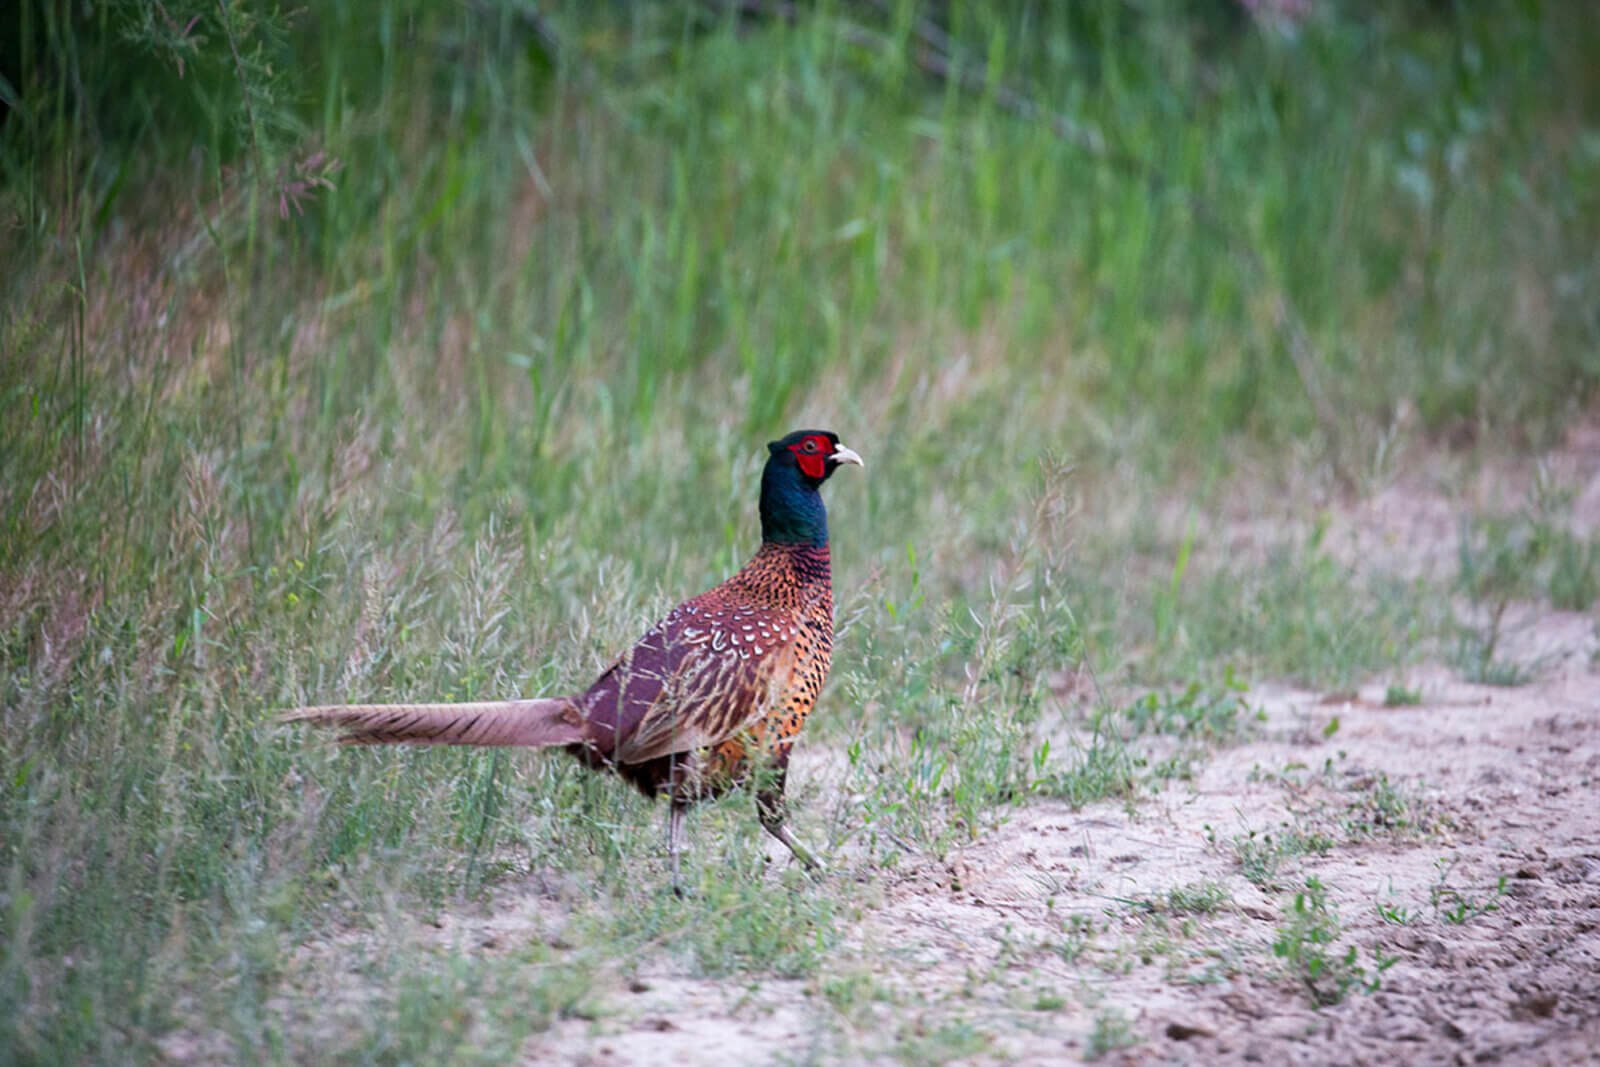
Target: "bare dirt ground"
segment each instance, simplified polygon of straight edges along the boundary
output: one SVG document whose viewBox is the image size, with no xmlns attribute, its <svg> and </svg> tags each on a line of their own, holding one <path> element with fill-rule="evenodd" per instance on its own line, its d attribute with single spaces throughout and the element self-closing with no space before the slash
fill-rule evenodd
<svg viewBox="0 0 1600 1067">
<path fill-rule="evenodd" d="M 1001 832 L 962 853 L 949 867 L 899 887 L 867 928 L 884 948 L 917 946 L 911 986 L 962 997 L 965 974 L 990 970 L 1003 944 L 1035 937 L 1041 945 L 972 997 L 975 1012 L 1016 1010 L 1028 985 L 1097 991 L 1098 1009 L 1029 1020 L 994 1050 L 1002 1060 L 1056 1062 L 1084 1051 L 1096 1012 L 1121 1016 L 1142 1045 L 1119 1054 L 1123 1062 L 1470 1062 L 1501 1057 L 1572 1063 L 1600 1037 L 1600 840 L 1594 815 L 1600 767 L 1593 674 L 1511 693 L 1430 680 L 1426 705 L 1385 709 L 1380 691 L 1330 705 L 1313 693 L 1274 694 L 1264 739 L 1220 753 L 1189 782 L 1132 811 L 1032 806 Z M 1340 815 L 1380 774 L 1413 794 L 1431 824 L 1418 840 L 1341 840 L 1324 855 L 1307 854 L 1285 884 L 1313 875 L 1326 886 L 1349 942 L 1399 958 L 1374 996 L 1352 993 L 1339 1005 L 1313 1011 L 1303 987 L 1263 965 L 1283 922 L 1287 893 L 1266 893 L 1240 875 L 1232 849 L 1214 843 L 1301 820 L 1338 838 Z M 1186 939 L 1115 900 L 1161 900 L 1173 889 L 1206 881 L 1223 885 L 1230 901 L 1197 921 Z M 1457 925 L 1430 911 L 1432 890 L 1447 876 L 1439 860 L 1449 860 L 1448 882 L 1496 909 Z M 1064 912 L 1095 924 L 1093 938 L 1074 961 L 1049 948 L 1061 940 Z M 1416 917 L 1403 927 L 1379 917 L 1380 902 Z M 1325 741 L 1320 730 L 1335 714 L 1341 728 Z"/>
</svg>

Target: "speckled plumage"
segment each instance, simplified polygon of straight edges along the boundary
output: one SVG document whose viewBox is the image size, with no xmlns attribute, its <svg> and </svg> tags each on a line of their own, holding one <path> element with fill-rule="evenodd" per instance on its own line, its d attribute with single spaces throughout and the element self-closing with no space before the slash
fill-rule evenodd
<svg viewBox="0 0 1600 1067">
<path fill-rule="evenodd" d="M 825 683 L 832 656 L 833 616 L 830 557 L 825 513 L 818 490 L 839 464 L 862 462 L 826 431 L 798 431 L 771 445 L 761 488 L 762 546 L 744 568 L 718 586 L 677 606 L 615 661 L 584 693 L 569 697 L 453 705 L 350 705 L 302 708 L 290 714 L 292 720 L 342 728 L 344 742 L 362 744 L 407 743 L 562 746 L 592 767 L 613 770 L 651 797 L 665 793 L 672 804 L 671 845 L 676 870 L 677 839 L 684 808 L 756 778 L 758 809 L 763 825 L 810 867 L 816 863 L 784 827 L 783 793 L 790 750 Z"/>
<path fill-rule="evenodd" d="M 778 770 L 786 766 L 790 747 L 825 682 L 832 654 L 832 595 L 828 547 L 767 543 L 738 575 L 675 608 L 575 701 L 587 726 L 584 741 L 573 747 L 580 756 L 609 763 L 651 797 L 663 790 L 684 803 L 717 795 L 748 778 L 753 756 Z"/>
</svg>

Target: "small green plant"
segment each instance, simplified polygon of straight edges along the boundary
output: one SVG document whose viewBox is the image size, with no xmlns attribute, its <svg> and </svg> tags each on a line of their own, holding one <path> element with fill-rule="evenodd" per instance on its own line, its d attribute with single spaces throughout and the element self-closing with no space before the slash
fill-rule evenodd
<svg viewBox="0 0 1600 1067">
<path fill-rule="evenodd" d="M 942 1022 L 930 1029 L 919 1027 L 903 1037 L 895 1050 L 896 1057 L 906 1064 L 939 1065 L 976 1056 L 988 1049 L 991 1040 L 968 1021 L 957 1019 Z"/>
<path fill-rule="evenodd" d="M 1419 796 L 1394 784 L 1384 772 L 1355 786 L 1341 821 L 1347 838 L 1358 840 L 1379 837 L 1401 838 L 1420 837 L 1436 831 L 1441 820 Z"/>
<path fill-rule="evenodd" d="M 1233 899 L 1226 887 L 1215 881 L 1203 881 L 1172 887 L 1163 898 L 1153 903 L 1153 907 L 1174 915 L 1197 914 L 1213 914 L 1220 910 Z"/>
<path fill-rule="evenodd" d="M 825 999 L 840 1015 L 859 1025 L 869 1018 L 872 1004 L 888 1001 L 888 994 L 869 972 L 863 970 L 829 975 L 820 980 L 820 989 Z"/>
<path fill-rule="evenodd" d="M 1138 790 L 1137 772 L 1145 762 L 1132 753 L 1124 742 L 1099 727 L 1097 720 L 1095 732 L 1087 744 L 1076 748 L 1073 763 L 1063 768 L 1050 768 L 1051 745 L 1048 739 L 1039 745 L 1032 758 L 1033 774 L 1029 787 L 1033 794 L 1063 799 L 1075 808 L 1108 797 L 1128 797 Z"/>
<path fill-rule="evenodd" d="M 1508 879 L 1502 874 L 1488 896 L 1479 896 L 1470 891 L 1449 885 L 1450 875 L 1459 861 L 1454 858 L 1442 858 L 1436 863 L 1439 873 L 1429 892 L 1429 903 L 1436 917 L 1451 925 L 1463 925 L 1474 919 L 1498 910 L 1498 900 L 1507 894 Z"/>
<path fill-rule="evenodd" d="M 1158 590 L 1154 596 L 1152 606 L 1154 630 L 1157 646 L 1164 646 L 1172 642 L 1176 636 L 1179 628 L 1178 609 L 1183 580 L 1188 567 L 1196 533 L 1196 521 L 1192 514 L 1179 546 L 1165 588 Z"/>
<path fill-rule="evenodd" d="M 1090 1034 L 1085 1042 L 1084 1059 L 1092 1061 L 1097 1060 L 1115 1050 L 1131 1046 L 1137 1043 L 1131 1024 L 1124 1014 L 1114 1009 L 1108 1009 L 1097 1014 Z"/>
<path fill-rule="evenodd" d="M 1275 884 L 1276 876 L 1286 861 L 1307 854 L 1324 855 L 1338 843 L 1331 837 L 1319 831 L 1307 831 L 1291 826 L 1285 826 L 1277 834 L 1261 832 L 1253 829 L 1233 839 L 1232 846 L 1236 862 L 1242 875 L 1254 884 L 1265 887 Z"/>
<path fill-rule="evenodd" d="M 1265 674 L 1330 689 L 1345 688 L 1373 672 L 1401 668 L 1413 657 L 1419 638 L 1435 630 L 1437 611 L 1418 598 L 1410 585 L 1374 574 L 1358 575 L 1322 547 L 1320 532 L 1314 531 L 1305 541 L 1287 540 L 1270 549 L 1263 560 L 1233 561 L 1224 553 L 1210 553 L 1189 563 L 1184 596 L 1184 620 L 1168 643 L 1154 642 L 1151 651 L 1157 670 L 1190 677 L 1216 662 L 1240 662 L 1249 674 Z"/>
<path fill-rule="evenodd" d="M 1513 515 L 1481 519 L 1463 525 L 1458 544 L 1457 589 L 1468 597 L 1481 617 L 1477 623 L 1459 627 L 1454 659 L 1469 681 L 1510 687 L 1527 683 L 1539 669 L 1540 664 L 1520 664 L 1499 658 L 1508 608 L 1513 601 L 1546 597 L 1555 608 L 1576 611 L 1586 611 L 1600 593 L 1600 542 L 1579 537 L 1571 530 L 1572 491 L 1553 484 L 1546 471 L 1540 470 L 1525 506 Z"/>
<path fill-rule="evenodd" d="M 1453 662 L 1469 682 L 1509 687 L 1526 683 L 1532 675 L 1525 666 L 1499 658 L 1507 613 L 1514 600 L 1531 594 L 1535 581 L 1534 573 L 1542 553 L 1542 544 L 1526 523 L 1509 519 L 1481 520 L 1476 526 L 1464 525 L 1458 541 L 1457 589 L 1467 597 L 1481 615 L 1479 622 L 1459 626 Z"/>
<path fill-rule="evenodd" d="M 593 966 L 578 953 L 573 959 L 553 958 L 546 947 L 537 943 L 502 956 L 412 949 L 387 959 L 366 961 L 360 971 L 362 979 L 345 990 L 362 1007 L 333 1038 L 294 1031 L 261 1034 L 280 1047 L 279 1054 L 291 1062 L 442 1063 L 488 1065 L 516 1060 L 517 1050 L 529 1036 L 563 1017 L 596 1018 L 600 1010 L 593 991 Z M 236 1017 L 236 1028 L 259 1025 L 259 1021 Z M 240 1048 L 231 1059 L 245 1059 L 249 1052 Z"/>
<path fill-rule="evenodd" d="M 1385 922 L 1393 925 L 1408 926 L 1417 918 L 1410 910 L 1402 906 L 1381 902 L 1376 905 L 1379 916 Z"/>
<path fill-rule="evenodd" d="M 1580 539 L 1563 530 L 1563 536 L 1558 537 L 1551 549 L 1551 564 L 1547 584 L 1548 596 L 1553 606 L 1561 610 L 1576 611 L 1587 611 L 1600 595 L 1600 541 Z"/>
<path fill-rule="evenodd" d="M 1237 677 L 1229 666 L 1219 687 L 1208 687 L 1193 681 L 1181 692 L 1149 692 L 1138 698 L 1121 712 L 1121 717 L 1134 736 L 1144 733 L 1156 733 L 1215 740 L 1234 738 L 1244 729 L 1246 718 L 1260 718 L 1262 713 L 1252 708 L 1243 698 L 1249 686 Z"/>
<path fill-rule="evenodd" d="M 1532 530 L 1542 567 L 1543 591 L 1553 606 L 1561 610 L 1586 611 L 1600 595 L 1600 541 L 1582 538 L 1574 532 L 1571 521 L 1575 491 L 1555 481 L 1547 468 L 1541 466 L 1537 471 L 1524 514 Z"/>
<path fill-rule="evenodd" d="M 1283 855 L 1270 835 L 1251 830 L 1241 837 L 1235 837 L 1233 844 L 1235 859 L 1240 871 L 1247 880 L 1259 886 L 1267 884 L 1276 873 Z"/>
<path fill-rule="evenodd" d="M 1420 689 L 1392 683 L 1385 689 L 1384 702 L 1385 707 L 1403 707 L 1420 705 L 1424 700 Z"/>
<path fill-rule="evenodd" d="M 1059 994 L 1045 991 L 1041 991 L 1036 996 L 1031 1006 L 1033 1010 L 1041 1012 L 1053 1012 L 1061 1010 L 1067 1004 L 1066 999 Z"/>
<path fill-rule="evenodd" d="M 1508 688 L 1520 687 L 1532 681 L 1535 671 L 1527 665 L 1499 658 L 1496 651 L 1502 636 L 1501 623 L 1504 605 L 1493 610 L 1486 624 L 1481 628 L 1461 627 L 1459 631 L 1452 661 L 1466 681 L 1477 684 Z"/>
<path fill-rule="evenodd" d="M 1274 954 L 1285 963 L 1291 974 L 1303 984 L 1315 1005 L 1325 1006 L 1341 1002 L 1353 989 L 1369 993 L 1380 988 L 1381 974 L 1396 962 L 1399 957 L 1386 957 L 1377 952 L 1373 969 L 1369 971 L 1358 963 L 1358 948 L 1352 944 L 1341 953 L 1336 947 L 1341 931 L 1336 910 L 1328 900 L 1325 887 L 1315 876 L 1307 878 L 1303 889 L 1295 893 L 1288 917 L 1273 944 Z"/>
<path fill-rule="evenodd" d="M 1073 914 L 1062 925 L 1062 938 L 1056 945 L 1057 954 L 1067 963 L 1073 963 L 1080 959 L 1088 948 L 1093 944 L 1096 932 L 1094 921 L 1091 917 L 1081 914 Z"/>
<path fill-rule="evenodd" d="M 1174 781 L 1193 781 L 1196 763 L 1196 754 L 1186 751 L 1180 751 L 1158 761 L 1151 766 L 1147 778 L 1153 790 L 1159 791 L 1160 783 Z"/>
</svg>

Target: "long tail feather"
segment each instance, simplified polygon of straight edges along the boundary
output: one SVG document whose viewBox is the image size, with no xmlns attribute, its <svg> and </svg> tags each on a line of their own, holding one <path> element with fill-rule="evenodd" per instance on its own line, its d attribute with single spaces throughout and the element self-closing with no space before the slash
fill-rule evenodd
<svg viewBox="0 0 1600 1067">
<path fill-rule="evenodd" d="M 569 698 L 553 698 L 465 703 L 427 704 L 370 704 L 311 706 L 294 709 L 283 714 L 279 720 L 288 723 L 300 722 L 343 730 L 339 739 L 342 744 L 442 744 L 541 747 L 563 745 L 583 741 L 583 716 Z"/>
</svg>

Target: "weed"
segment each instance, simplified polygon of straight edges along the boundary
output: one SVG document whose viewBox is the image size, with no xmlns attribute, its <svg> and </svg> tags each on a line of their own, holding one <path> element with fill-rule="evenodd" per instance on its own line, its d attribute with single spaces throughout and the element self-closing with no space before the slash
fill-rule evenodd
<svg viewBox="0 0 1600 1067">
<path fill-rule="evenodd" d="M 1406 926 L 1415 921 L 1416 915 L 1405 907 L 1379 902 L 1376 908 L 1380 917 L 1384 922 L 1394 925 Z"/>
<path fill-rule="evenodd" d="M 1600 544 L 1577 537 L 1570 528 L 1571 491 L 1555 487 L 1542 467 L 1524 507 L 1515 514 L 1464 523 L 1458 539 L 1457 589 L 1469 599 L 1480 617 L 1475 623 L 1459 626 L 1454 659 L 1468 680 L 1492 685 L 1511 686 L 1525 684 L 1543 665 L 1511 662 L 1500 657 L 1508 610 L 1515 600 L 1544 596 L 1560 609 L 1582 611 L 1593 603 L 1600 588 Z"/>
<path fill-rule="evenodd" d="M 1451 886 L 1449 880 L 1458 860 L 1451 858 L 1442 858 L 1435 864 L 1439 872 L 1429 891 L 1429 903 L 1436 917 L 1451 925 L 1462 925 L 1474 919 L 1498 910 L 1498 900 L 1507 894 L 1508 879 L 1502 875 L 1487 896 L 1479 896 L 1470 890 Z"/>
<path fill-rule="evenodd" d="M 1062 799 L 1076 807 L 1110 797 L 1129 797 L 1137 788 L 1136 770 L 1143 764 L 1121 741 L 1097 729 L 1087 745 L 1074 748 L 1074 760 L 1065 768 L 1049 767 L 1050 744 L 1047 740 L 1036 751 L 1034 761 L 1036 775 L 1030 785 L 1031 791 L 1038 795 Z"/>
<path fill-rule="evenodd" d="M 889 995 L 868 971 L 852 971 L 847 973 L 828 975 L 821 979 L 820 988 L 824 997 L 836 1012 L 858 1025 L 862 1025 L 870 1018 L 873 1005 L 888 1002 Z"/>
<path fill-rule="evenodd" d="M 979 1055 L 989 1048 L 991 1040 L 968 1021 L 958 1019 L 944 1021 L 928 1030 L 918 1029 L 910 1035 L 903 1036 L 894 1051 L 896 1057 L 905 1063 L 915 1065 L 938 1065 Z"/>
<path fill-rule="evenodd" d="M 1275 885 L 1278 874 L 1286 861 L 1308 854 L 1325 855 L 1336 845 L 1334 839 L 1319 831 L 1308 831 L 1285 825 L 1276 834 L 1259 832 L 1253 829 L 1233 838 L 1232 849 L 1241 874 L 1254 884 L 1264 887 Z"/>
<path fill-rule="evenodd" d="M 606 943 L 625 944 L 637 941 L 666 944 L 689 964 L 690 971 L 714 977 L 745 973 L 768 973 L 790 978 L 814 975 L 838 937 L 837 896 L 806 891 L 804 876 L 792 871 L 792 885 L 780 889 L 764 884 L 765 855 L 760 841 L 746 835 L 733 839 L 713 867 L 702 868 L 687 903 L 672 893 L 653 893 L 639 909 L 614 915 L 599 936 Z M 736 878 L 728 876 L 729 870 L 741 872 Z"/>
<path fill-rule="evenodd" d="M 1157 647 L 1155 668 L 1191 676 L 1220 661 L 1238 665 L 1246 672 L 1288 678 L 1319 686 L 1345 688 L 1367 674 L 1406 663 L 1440 624 L 1428 610 L 1429 601 L 1406 584 L 1378 575 L 1355 576 L 1322 548 L 1320 531 L 1314 531 L 1305 542 L 1275 545 L 1263 559 L 1237 565 L 1225 559 L 1202 568 L 1191 562 L 1188 590 L 1183 602 L 1184 624 L 1172 642 Z M 1181 710 L 1178 721 L 1206 710 L 1202 705 Z M 1229 707 L 1224 701 L 1213 708 L 1224 715 Z"/>
<path fill-rule="evenodd" d="M 1085 1043 L 1083 1056 L 1087 1061 L 1097 1060 L 1118 1049 L 1132 1046 L 1138 1043 L 1130 1022 L 1122 1012 L 1113 1009 L 1100 1012 L 1095 1016 L 1092 1029 Z"/>
<path fill-rule="evenodd" d="M 1192 921 L 1184 919 L 1177 923 L 1170 922 L 1165 914 L 1157 912 L 1146 912 L 1143 916 L 1131 948 L 1131 955 L 1140 965 L 1148 966 L 1159 960 L 1164 961 L 1168 973 L 1172 973 L 1180 960 L 1179 941 L 1193 934 Z"/>
<path fill-rule="evenodd" d="M 1326 889 L 1316 877 L 1306 878 L 1304 889 L 1295 893 L 1287 920 L 1280 928 L 1273 945 L 1274 954 L 1285 963 L 1292 975 L 1303 984 L 1315 1005 L 1324 1006 L 1339 1003 L 1353 990 L 1371 993 L 1381 987 L 1381 974 L 1397 961 L 1398 957 L 1385 957 L 1379 952 L 1370 971 L 1358 964 L 1358 950 L 1353 944 L 1341 953 L 1337 948 L 1340 930 L 1337 913 L 1327 899 Z"/>
<path fill-rule="evenodd" d="M 1475 605 L 1481 605 L 1483 619 L 1479 626 L 1459 626 L 1453 660 L 1468 682 L 1508 686 L 1524 684 L 1530 678 L 1522 666 L 1497 659 L 1505 615 L 1515 594 L 1520 591 L 1532 562 L 1532 548 L 1526 539 L 1513 539 L 1510 525 L 1493 524 L 1483 547 L 1472 544 L 1464 530 L 1459 542 L 1457 583 Z"/>
<path fill-rule="evenodd" d="M 1149 732 L 1213 740 L 1234 739 L 1245 727 L 1244 717 L 1259 719 L 1263 713 L 1252 709 L 1242 696 L 1249 691 L 1247 684 L 1237 678 L 1230 667 L 1225 672 L 1222 684 L 1217 689 L 1209 689 L 1194 681 L 1179 693 L 1151 692 L 1139 698 L 1122 710 L 1120 717 L 1134 736 Z"/>
<path fill-rule="evenodd" d="M 1160 760 L 1151 766 L 1148 778 L 1153 788 L 1159 789 L 1159 783 L 1169 781 L 1193 781 L 1198 756 L 1192 752 L 1180 751 Z"/>
<path fill-rule="evenodd" d="M 1188 566 L 1195 539 L 1196 525 L 1195 517 L 1191 515 L 1182 540 L 1178 548 L 1166 588 L 1157 591 L 1153 599 L 1153 615 L 1155 639 L 1158 645 L 1167 646 L 1175 635 L 1178 613 L 1179 595 Z"/>
<path fill-rule="evenodd" d="M 1550 601 L 1558 609 L 1572 611 L 1587 611 L 1600 595 L 1600 541 L 1592 539 L 1586 541 L 1567 534 L 1558 539 L 1551 551 L 1552 559 L 1547 588 Z"/>
<path fill-rule="evenodd" d="M 1041 991 L 1036 995 L 1031 1006 L 1033 1010 L 1043 1012 L 1053 1012 L 1062 1010 L 1067 1004 L 1066 998 L 1056 993 Z"/>
<path fill-rule="evenodd" d="M 440 959 L 414 961 L 402 972 L 394 975 L 378 1002 L 360 1011 L 345 1039 L 350 1045 L 333 1056 L 337 1059 L 367 1059 L 384 1062 L 502 1063 L 517 1056 L 527 1035 L 568 1014 L 592 1017 L 595 1009 L 587 1004 L 590 980 L 583 970 L 552 964 L 536 954 L 489 962 L 475 956 L 451 956 Z M 315 1058 L 318 1054 L 308 1043 L 301 1051 Z"/>
<path fill-rule="evenodd" d="M 1078 961 L 1094 943 L 1096 931 L 1093 919 L 1085 915 L 1073 914 L 1062 925 L 1062 937 L 1055 947 L 1057 952 L 1063 961 L 1070 964 Z"/>
<path fill-rule="evenodd" d="M 1192 914 L 1214 914 L 1232 901 L 1231 895 L 1224 885 L 1211 881 L 1203 881 L 1172 887 L 1157 905 L 1169 913 L 1177 915 Z"/>
<path fill-rule="evenodd" d="M 1499 687 L 1518 687 L 1528 684 L 1535 676 L 1535 670 L 1528 665 L 1500 658 L 1496 653 L 1503 634 L 1502 626 L 1506 604 L 1492 606 L 1483 627 L 1461 627 L 1451 661 L 1465 680 L 1472 683 Z"/>
<path fill-rule="evenodd" d="M 1385 707 L 1398 707 L 1417 706 L 1423 704 L 1423 696 L 1420 690 L 1397 684 L 1390 684 L 1385 688 L 1384 703 Z"/>
<path fill-rule="evenodd" d="M 1586 611 L 1600 595 L 1600 541 L 1582 538 L 1573 531 L 1572 514 L 1575 491 L 1554 481 L 1549 469 L 1541 464 L 1537 470 L 1523 514 L 1535 545 L 1535 557 L 1541 565 L 1541 590 L 1554 607 L 1562 610 Z"/>
<path fill-rule="evenodd" d="M 1352 797 L 1345 808 L 1341 821 L 1346 837 L 1351 840 L 1385 837 L 1415 840 L 1432 835 L 1448 824 L 1448 819 L 1440 815 L 1415 790 L 1403 789 L 1392 782 L 1386 774 L 1380 772 L 1377 776 L 1359 780 L 1351 786 Z"/>
</svg>

